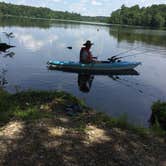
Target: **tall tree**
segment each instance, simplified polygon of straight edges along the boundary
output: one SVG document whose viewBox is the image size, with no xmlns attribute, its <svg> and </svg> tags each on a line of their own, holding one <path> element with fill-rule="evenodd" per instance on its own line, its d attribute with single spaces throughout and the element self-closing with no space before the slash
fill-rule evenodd
<svg viewBox="0 0 166 166">
<path fill-rule="evenodd" d="M 166 5 L 162 4 L 164 5 L 153 5 L 150 7 L 144 8 L 146 7 L 141 8 L 137 5 L 133 6 L 129 8 L 124 5 L 121 6 L 121 9 L 115 10 L 117 11 L 112 12 L 110 19 L 110 23 L 117 24 L 135 25 L 141 25 L 146 26 L 159 27 L 166 26 Z"/>
</svg>

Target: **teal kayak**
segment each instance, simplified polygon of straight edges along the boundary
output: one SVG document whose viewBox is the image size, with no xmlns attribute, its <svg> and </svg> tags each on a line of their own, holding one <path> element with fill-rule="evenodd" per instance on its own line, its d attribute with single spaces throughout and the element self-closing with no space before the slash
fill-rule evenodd
<svg viewBox="0 0 166 166">
<path fill-rule="evenodd" d="M 55 69 L 60 69 L 73 70 L 90 71 L 94 71 L 92 70 L 99 71 L 110 71 L 125 70 L 129 70 L 133 69 L 137 66 L 141 64 L 141 62 L 128 62 L 126 61 L 112 62 L 103 61 L 96 63 L 85 64 L 77 62 L 69 61 L 68 62 L 62 61 L 51 61 L 51 60 L 47 63 L 50 68 Z"/>
</svg>

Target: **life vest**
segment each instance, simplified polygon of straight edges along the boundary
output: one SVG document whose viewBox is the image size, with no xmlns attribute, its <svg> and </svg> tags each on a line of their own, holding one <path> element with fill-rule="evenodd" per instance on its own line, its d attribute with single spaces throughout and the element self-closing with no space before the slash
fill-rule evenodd
<svg viewBox="0 0 166 166">
<path fill-rule="evenodd" d="M 90 50 L 85 47 L 82 47 L 80 51 L 80 62 L 83 63 L 91 63 L 92 61 L 92 55 L 90 51 L 88 51 Z"/>
</svg>

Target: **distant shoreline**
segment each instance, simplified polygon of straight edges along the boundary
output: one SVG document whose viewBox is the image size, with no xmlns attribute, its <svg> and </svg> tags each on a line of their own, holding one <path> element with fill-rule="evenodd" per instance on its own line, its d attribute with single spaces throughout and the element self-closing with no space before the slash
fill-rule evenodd
<svg viewBox="0 0 166 166">
<path fill-rule="evenodd" d="M 55 21 L 68 22 L 79 23 L 93 25 L 110 26 L 113 24 L 111 24 L 98 22 L 94 22 L 82 21 L 75 20 L 61 19 L 54 19 L 40 18 L 33 17 L 21 16 L 7 15 L 2 15 L 4 16 L 0 16 L 1 17 L 12 17 L 19 18 L 34 19 L 40 20 Z"/>
<path fill-rule="evenodd" d="M 90 25 L 94 25 L 105 26 L 111 27 L 113 26 L 117 27 L 132 28 L 137 28 L 141 29 L 141 28 L 145 29 L 160 30 L 166 30 L 166 28 L 164 27 L 157 28 L 155 27 L 142 26 L 130 25 L 116 24 L 112 24 L 97 22 L 80 21 L 76 20 L 60 19 L 56 19 L 40 18 L 33 17 L 21 16 L 7 15 L 4 15 L 0 16 L 1 17 L 6 17 L 21 18 L 29 19 L 38 20 L 53 21 L 68 22 L 74 23 L 78 23 Z"/>
</svg>

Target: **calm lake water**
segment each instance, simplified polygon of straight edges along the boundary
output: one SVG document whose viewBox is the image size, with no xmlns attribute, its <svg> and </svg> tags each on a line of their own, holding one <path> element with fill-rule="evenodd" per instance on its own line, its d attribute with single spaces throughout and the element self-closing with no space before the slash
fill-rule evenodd
<svg viewBox="0 0 166 166">
<path fill-rule="evenodd" d="M 116 117 L 123 115 L 127 115 L 129 122 L 141 125 L 148 126 L 148 121 L 151 115 L 151 107 L 152 103 L 158 100 L 162 101 L 166 100 L 166 31 L 162 30 L 154 30 L 130 28 L 123 28 L 94 25 L 90 25 L 75 23 L 52 21 L 37 20 L 6 18 L 0 18 L 0 38 L 1 42 L 5 42 L 16 46 L 16 47 L 9 49 L 7 53 L 0 52 L 0 82 L 9 92 L 14 93 L 18 90 L 25 90 L 29 89 L 42 90 L 63 90 L 69 92 L 83 100 L 90 106 L 100 111 L 105 112 L 110 115 Z M 80 90 L 78 83 L 80 78 L 77 73 L 70 73 L 59 71 L 49 71 L 46 64 L 48 60 L 64 60 L 79 61 L 79 51 L 83 44 L 86 40 L 90 40 L 95 44 L 92 48 L 92 53 L 100 59 L 104 60 L 114 55 L 127 50 L 132 50 L 120 56 L 135 55 L 124 58 L 124 60 L 131 61 L 139 61 L 143 63 L 135 69 L 140 75 L 121 75 L 117 76 L 107 75 L 93 75 L 92 83 L 89 92 L 84 92 Z M 8 39 L 3 32 L 13 32 L 15 37 L 14 38 Z M 72 49 L 67 49 L 68 46 L 72 46 Z"/>
</svg>

